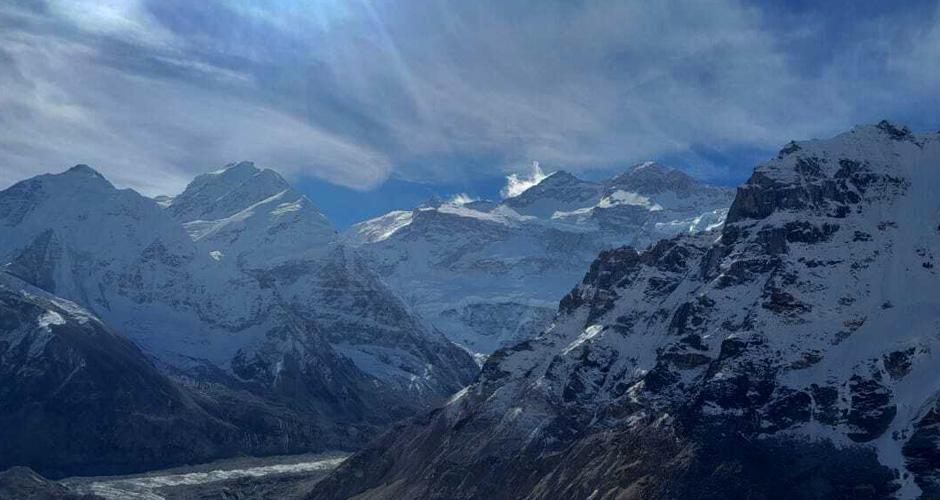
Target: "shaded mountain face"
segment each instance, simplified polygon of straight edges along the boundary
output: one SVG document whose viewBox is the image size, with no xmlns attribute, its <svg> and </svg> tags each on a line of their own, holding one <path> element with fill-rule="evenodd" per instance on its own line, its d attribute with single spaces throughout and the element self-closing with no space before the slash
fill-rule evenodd
<svg viewBox="0 0 940 500">
<path fill-rule="evenodd" d="M 117 190 L 93 169 L 81 165 L 61 174 L 35 177 L 0 192 L 0 259 L 9 273 L 60 297 L 76 302 L 142 348 L 158 367 L 197 398 L 201 407 L 240 431 L 244 441 L 224 452 L 281 453 L 356 447 L 389 422 L 435 405 L 470 381 L 478 370 L 468 355 L 439 335 L 425 328 L 359 259 L 336 239 L 335 231 L 307 198 L 296 192 L 276 173 L 243 162 L 197 178 L 181 196 L 153 201 L 130 190 Z M 143 457 L 132 465 L 145 468 Z"/>
<path fill-rule="evenodd" d="M 0 500 L 102 500 L 101 496 L 89 494 L 85 495 L 76 494 L 60 484 L 47 480 L 28 468 L 22 467 L 13 467 L 0 473 Z"/>
<path fill-rule="evenodd" d="M 940 350 L 940 283 L 936 262 L 940 241 L 940 135 L 914 135 L 904 128 L 883 121 L 825 140 L 791 143 L 773 160 L 760 166 L 738 191 L 720 235 L 680 235 L 640 252 L 627 247 L 601 253 L 577 288 L 561 301 L 557 321 L 538 338 L 495 353 L 486 363 L 479 381 L 436 411 L 391 431 L 346 462 L 313 493 L 310 498 L 737 498 L 933 498 L 940 495 L 937 354 Z"/>
<path fill-rule="evenodd" d="M 626 244 L 645 246 L 661 238 L 685 232 L 696 232 L 719 228 L 734 195 L 730 189 L 705 186 L 680 171 L 650 162 L 634 167 L 607 182 L 597 183 L 581 180 L 566 172 L 556 172 L 518 196 L 498 202 L 479 201 L 459 204 L 437 201 L 410 211 L 399 211 L 356 225 L 344 234 L 344 239 L 358 248 L 389 284 L 424 319 L 467 350 L 484 356 L 502 347 L 530 338 L 550 324 L 558 300 L 566 293 L 600 251 Z"/>
<path fill-rule="evenodd" d="M 0 469 L 26 463 L 55 477 L 83 471 L 112 472 L 126 470 L 128 462 L 156 466 L 193 459 L 209 459 L 235 450 L 242 433 L 233 426 L 213 417 L 197 404 L 193 398 L 163 374 L 128 340 L 112 331 L 97 317 L 73 303 L 40 290 L 6 273 L 0 273 L 0 400 L 4 401 L 0 415 Z"/>
</svg>

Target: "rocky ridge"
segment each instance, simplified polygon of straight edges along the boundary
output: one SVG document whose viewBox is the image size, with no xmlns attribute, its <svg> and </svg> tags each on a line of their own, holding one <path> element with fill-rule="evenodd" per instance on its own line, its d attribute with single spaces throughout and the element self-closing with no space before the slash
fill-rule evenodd
<svg viewBox="0 0 940 500">
<path fill-rule="evenodd" d="M 191 442 L 164 456 L 164 465 L 240 452 L 267 454 L 355 448 L 390 422 L 439 403 L 472 379 L 477 369 L 468 355 L 422 324 L 336 236 L 335 231 L 307 198 L 297 193 L 277 174 L 243 162 L 198 178 L 182 195 L 157 201 L 115 187 L 90 167 L 80 165 L 60 174 L 34 177 L 0 192 L 0 261 L 8 274 L 59 299 L 73 302 L 113 331 L 133 342 L 172 384 L 171 389 L 196 402 L 196 413 L 208 414 L 220 429 L 235 429 L 235 437 L 202 425 L 187 425 L 194 435 L 179 435 Z M 80 464 L 66 453 L 58 453 L 53 444 L 39 439 L 7 457 L 11 464 L 36 465 L 43 474 Z M 89 461 L 85 473 L 104 472 L 121 463 L 130 471 L 153 466 L 148 454 L 136 453 L 131 435 L 114 441 L 124 452 L 109 463 Z M 52 369 L 65 371 L 72 356 L 38 357 Z M 121 407 L 101 407 L 104 419 Z M 11 357 L 11 370 L 20 365 Z M 47 430 L 52 436 L 64 427 Z M 88 395 L 79 391 L 76 400 Z"/>
<path fill-rule="evenodd" d="M 440 409 L 396 428 L 347 461 L 312 492 L 310 498 L 785 498 L 932 498 L 940 495 L 937 404 L 940 385 L 936 370 L 940 323 L 936 256 L 940 248 L 940 135 L 912 133 L 902 126 L 884 122 L 857 128 L 831 139 L 791 143 L 774 159 L 758 167 L 736 195 L 721 234 L 688 235 L 665 240 L 642 252 L 626 247 L 602 253 L 576 288 L 562 300 L 554 324 L 538 338 L 498 351 L 486 362 L 480 380 Z"/>
<path fill-rule="evenodd" d="M 649 162 L 637 165 L 606 182 L 586 182 L 564 171 L 555 172 L 519 195 L 499 202 L 481 201 L 435 201 L 411 211 L 398 211 L 357 225 L 346 232 L 343 238 L 357 249 L 397 293 L 428 323 L 435 326 L 452 340 L 482 358 L 496 350 L 533 336 L 550 324 L 556 304 L 600 251 L 630 243 L 641 248 L 665 236 L 719 228 L 733 197 L 730 189 L 706 186 L 678 170 Z"/>
</svg>

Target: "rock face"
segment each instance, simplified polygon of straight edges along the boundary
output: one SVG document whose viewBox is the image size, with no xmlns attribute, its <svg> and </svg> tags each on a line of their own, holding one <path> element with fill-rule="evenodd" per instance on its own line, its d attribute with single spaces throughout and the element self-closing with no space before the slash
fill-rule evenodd
<svg viewBox="0 0 940 500">
<path fill-rule="evenodd" d="M 185 447 L 163 456 L 168 463 L 238 452 L 265 454 L 352 448 L 361 444 L 387 423 L 435 405 L 470 381 L 478 369 L 466 353 L 423 325 L 337 237 L 335 231 L 307 198 L 296 192 L 276 173 L 243 162 L 197 178 L 181 196 L 154 201 L 129 190 L 118 190 L 93 169 L 80 165 L 60 174 L 35 177 L 0 192 L 0 260 L 12 276 L 75 303 L 136 344 L 204 410 L 238 431 L 235 446 L 209 428 L 204 439 L 222 446 L 203 453 L 197 437 L 192 438 L 195 449 Z M 36 454 L 9 457 L 10 463 L 40 466 L 40 471 L 79 464 L 49 448 L 42 464 Z M 126 466 L 131 469 L 150 467 L 150 456 L 127 453 Z M 50 361 L 54 365 L 68 361 L 67 357 Z"/>
<path fill-rule="evenodd" d="M 550 324 L 557 303 L 600 251 L 630 243 L 641 248 L 665 236 L 719 228 L 734 195 L 730 189 L 704 186 L 680 171 L 652 163 L 643 163 L 614 178 L 601 183 L 583 181 L 566 172 L 556 172 L 519 195 L 499 202 L 431 203 L 409 212 L 400 210 L 355 226 L 344 235 L 346 241 L 356 246 L 392 287 L 420 316 L 469 351 L 484 357 L 498 349 L 533 336 Z"/>
<path fill-rule="evenodd" d="M 136 346 L 111 330 L 95 316 L 73 303 L 47 293 L 5 273 L 0 273 L 0 399 L 4 403 L 0 418 L 0 469 L 24 462 L 55 477 L 82 471 L 117 472 L 125 470 L 127 461 L 157 466 L 189 459 L 207 459 L 236 451 L 240 433 L 233 427 L 212 416 L 187 393 L 158 371 Z"/>
<path fill-rule="evenodd" d="M 184 192 L 166 203 L 166 211 L 186 228 L 200 254 L 211 257 L 216 274 L 223 276 L 225 294 L 244 289 L 242 295 L 253 298 L 266 294 L 270 304 L 282 307 L 329 345 L 309 347 L 308 354 L 332 351 L 354 364 L 356 370 L 382 383 L 383 406 L 398 416 L 432 404 L 464 386 L 476 373 L 468 357 L 441 335 L 424 327 L 355 252 L 340 242 L 335 230 L 308 198 L 293 189 L 276 173 L 245 162 L 196 178 Z M 244 377 L 260 368 L 272 379 L 287 376 L 285 361 L 278 357 L 285 347 L 282 336 L 275 336 L 235 352 L 233 370 Z"/>
<path fill-rule="evenodd" d="M 909 498 L 940 495 L 937 355 L 940 350 L 940 282 L 934 262 L 940 249 L 940 135 L 915 135 L 902 127 L 885 122 L 861 127 L 828 140 L 791 143 L 773 160 L 758 167 L 736 196 L 718 240 L 712 235 L 675 237 L 641 252 L 626 247 L 602 253 L 576 288 L 562 300 L 554 324 L 537 338 L 497 352 L 486 362 L 479 380 L 445 406 L 388 433 L 342 465 L 311 494 L 312 498 Z"/>
</svg>

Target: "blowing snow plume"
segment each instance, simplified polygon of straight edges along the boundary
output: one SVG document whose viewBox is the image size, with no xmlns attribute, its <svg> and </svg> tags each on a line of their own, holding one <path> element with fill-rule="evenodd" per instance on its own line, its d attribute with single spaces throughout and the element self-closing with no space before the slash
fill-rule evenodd
<svg viewBox="0 0 940 500">
<path fill-rule="evenodd" d="M 538 161 L 533 161 L 532 165 L 532 169 L 528 177 L 523 177 L 514 173 L 506 177 L 507 181 L 507 185 L 499 192 L 503 198 L 510 198 L 518 196 L 530 188 L 538 184 L 550 175 L 545 174 L 540 167 Z"/>
</svg>

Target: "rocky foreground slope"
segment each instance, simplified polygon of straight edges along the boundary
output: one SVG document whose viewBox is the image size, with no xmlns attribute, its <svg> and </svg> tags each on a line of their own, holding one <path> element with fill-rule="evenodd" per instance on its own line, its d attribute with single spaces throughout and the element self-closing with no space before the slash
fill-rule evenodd
<svg viewBox="0 0 940 500">
<path fill-rule="evenodd" d="M 0 465 L 29 465 L 45 474 L 131 471 L 240 453 L 267 454 L 355 448 L 388 423 L 436 405 L 469 382 L 478 370 L 469 355 L 417 321 L 405 305 L 342 243 L 324 217 L 277 174 L 243 162 L 197 178 L 180 196 L 155 202 L 131 190 L 118 190 L 92 168 L 79 165 L 63 173 L 31 178 L 0 192 L 0 264 L 12 278 L 3 283 L 6 296 L 35 297 L 32 287 L 52 297 L 45 302 L 74 302 L 103 330 L 84 333 L 112 340 L 99 346 L 74 345 L 84 337 L 68 334 L 73 323 L 58 309 L 14 303 L 0 315 L 0 372 L 6 375 L 0 387 L 17 405 L 0 407 L 0 419 L 13 434 Z M 42 319 L 45 309 L 64 318 L 64 326 Z M 34 342 L 37 335 L 53 344 Z M 66 341 L 69 349 L 52 348 Z"/>
<path fill-rule="evenodd" d="M 53 475 L 60 476 L 84 470 L 121 470 L 120 464 L 130 456 L 138 464 L 157 465 L 169 462 L 211 458 L 225 452 L 235 453 L 242 434 L 237 428 L 210 414 L 188 393 L 158 371 L 136 346 L 110 329 L 97 317 L 73 303 L 50 294 L 6 273 L 0 273 L 0 398 L 3 402 L 0 423 L 0 470 L 14 464 L 27 464 Z"/>
<path fill-rule="evenodd" d="M 703 185 L 678 170 L 649 162 L 632 167 L 620 175 L 603 182 L 587 182 L 560 170 L 518 195 L 498 202 L 482 201 L 433 202 L 411 211 L 397 211 L 357 225 L 345 233 L 345 240 L 356 247 L 389 284 L 424 319 L 467 350 L 484 357 L 501 347 L 532 337 L 550 324 L 557 302 L 581 276 L 600 251 L 628 244 L 643 247 L 663 237 L 720 226 L 734 195 L 731 189 Z"/>
<path fill-rule="evenodd" d="M 906 128 L 884 122 L 858 128 L 831 139 L 788 144 L 776 158 L 760 166 L 738 191 L 722 231 L 666 240 L 641 253 L 627 247 L 602 253 L 576 288 L 562 300 L 554 324 L 536 339 L 497 352 L 486 362 L 480 380 L 439 409 L 389 432 L 349 460 L 312 492 L 310 498 L 905 498 L 940 496 L 940 358 L 940 134 L 913 135 Z"/>
</svg>

